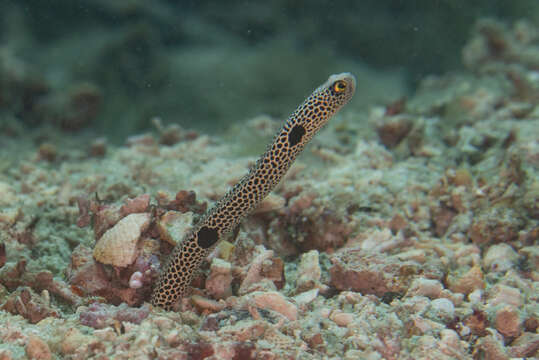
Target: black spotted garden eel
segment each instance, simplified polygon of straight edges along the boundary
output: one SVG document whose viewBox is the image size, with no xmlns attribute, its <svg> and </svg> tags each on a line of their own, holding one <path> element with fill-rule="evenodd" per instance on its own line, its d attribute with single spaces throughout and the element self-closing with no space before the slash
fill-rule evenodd
<svg viewBox="0 0 539 360">
<path fill-rule="evenodd" d="M 326 82 L 315 90 L 291 115 L 275 136 L 265 152 L 243 178 L 234 186 L 209 210 L 203 216 L 181 243 L 176 246 L 153 291 L 152 304 L 169 310 L 183 295 L 197 269 L 219 239 L 234 229 L 245 216 L 256 207 L 277 184 L 285 174 L 297 156 L 312 138 L 328 121 L 333 115 L 349 102 L 355 92 L 356 84 L 355 77 L 349 73 L 330 75 Z"/>
</svg>

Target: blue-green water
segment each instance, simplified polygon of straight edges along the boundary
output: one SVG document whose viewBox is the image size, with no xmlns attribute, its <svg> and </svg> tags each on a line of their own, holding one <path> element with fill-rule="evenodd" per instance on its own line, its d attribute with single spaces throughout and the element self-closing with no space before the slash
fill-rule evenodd
<svg viewBox="0 0 539 360">
<path fill-rule="evenodd" d="M 522 17 L 537 20 L 537 1 L 323 1 L 151 1 L 86 1 L 2 1 L 0 5 L 0 43 L 4 52 L 1 110 L 16 114 L 16 119 L 32 127 L 49 123 L 70 129 L 89 128 L 118 142 L 126 136 L 152 127 L 150 119 L 158 116 L 165 124 L 178 123 L 187 128 L 194 127 L 209 132 L 220 132 L 229 125 L 262 113 L 280 117 L 286 116 L 301 99 L 330 74 L 343 71 L 357 72 L 364 68 L 395 75 L 396 86 L 378 86 L 370 78 L 367 87 L 371 89 L 366 101 L 356 100 L 356 106 L 366 103 L 385 103 L 412 91 L 423 76 L 462 69 L 461 51 L 478 18 L 496 17 L 510 21 Z M 82 106 L 90 114 L 62 116 L 71 92 L 83 92 Z M 48 108 L 45 115 L 34 107 L 44 102 Z M 10 71 L 21 71 L 23 75 L 10 76 Z M 24 82 L 31 83 L 30 89 L 24 89 Z M 87 84 L 91 89 L 80 90 Z"/>
</svg>

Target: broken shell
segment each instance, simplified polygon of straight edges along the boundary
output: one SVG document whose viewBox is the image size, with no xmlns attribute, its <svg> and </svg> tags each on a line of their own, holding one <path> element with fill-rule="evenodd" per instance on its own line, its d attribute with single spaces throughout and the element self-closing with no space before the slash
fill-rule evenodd
<svg viewBox="0 0 539 360">
<path fill-rule="evenodd" d="M 128 266 L 134 262 L 137 256 L 137 244 L 142 232 L 146 230 L 150 222 L 150 214 L 143 213 L 131 214 L 123 218 L 115 225 L 111 229 L 107 230 L 99 240 L 94 248 L 93 255 L 96 260 L 102 263 L 122 267 Z"/>
</svg>

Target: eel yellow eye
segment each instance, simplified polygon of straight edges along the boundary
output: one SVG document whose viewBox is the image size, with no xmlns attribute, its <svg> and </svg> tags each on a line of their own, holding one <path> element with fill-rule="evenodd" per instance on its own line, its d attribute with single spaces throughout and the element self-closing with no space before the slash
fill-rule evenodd
<svg viewBox="0 0 539 360">
<path fill-rule="evenodd" d="M 333 89 L 335 93 L 341 93 L 345 90 L 347 85 L 345 81 L 339 80 L 333 84 Z"/>
</svg>

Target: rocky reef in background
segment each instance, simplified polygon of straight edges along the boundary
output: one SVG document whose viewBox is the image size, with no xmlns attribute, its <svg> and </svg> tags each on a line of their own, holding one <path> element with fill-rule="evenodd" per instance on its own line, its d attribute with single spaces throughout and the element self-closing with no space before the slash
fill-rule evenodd
<svg viewBox="0 0 539 360">
<path fill-rule="evenodd" d="M 365 74 L 361 79 L 370 91 L 354 104 L 384 103 L 405 93 L 425 75 L 460 68 L 459 52 L 478 16 L 533 17 L 537 12 L 537 3 L 533 1 L 498 2 L 486 1 L 467 2 L 429 1 L 410 3 L 399 1 L 380 2 L 376 1 L 280 1 L 264 2 L 250 1 L 214 2 L 132 1 L 112 2 L 99 0 L 57 1 L 53 5 L 37 1 L 5 1 L 0 4 L 0 74 L 0 106 L 30 127 L 50 124 L 71 131 L 90 128 L 116 142 L 128 135 L 151 128 L 151 118 L 158 117 L 166 124 L 175 123 L 216 133 L 230 125 L 262 113 L 282 118 L 325 75 L 346 70 L 362 75 L 366 64 L 379 70 L 374 79 Z M 3 123 L 9 115 L 1 114 Z"/>
</svg>

